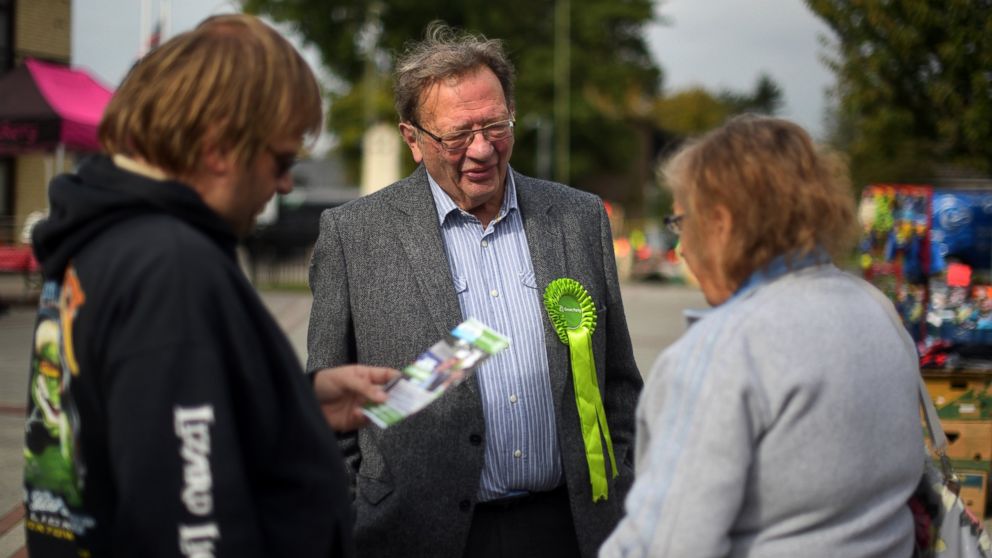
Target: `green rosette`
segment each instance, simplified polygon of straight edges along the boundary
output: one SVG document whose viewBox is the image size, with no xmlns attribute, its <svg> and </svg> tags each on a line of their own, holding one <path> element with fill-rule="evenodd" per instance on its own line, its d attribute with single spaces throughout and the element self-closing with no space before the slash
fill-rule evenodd
<svg viewBox="0 0 992 558">
<path fill-rule="evenodd" d="M 608 498 L 608 487 L 606 463 L 606 455 L 609 456 L 612 478 L 618 474 L 611 438 L 600 391 L 598 385 L 592 346 L 592 336 L 597 323 L 596 305 L 580 283 L 570 278 L 559 278 L 549 284 L 544 293 L 544 303 L 551 322 L 561 341 L 569 347 L 573 384 L 578 409 L 594 502 Z"/>
</svg>

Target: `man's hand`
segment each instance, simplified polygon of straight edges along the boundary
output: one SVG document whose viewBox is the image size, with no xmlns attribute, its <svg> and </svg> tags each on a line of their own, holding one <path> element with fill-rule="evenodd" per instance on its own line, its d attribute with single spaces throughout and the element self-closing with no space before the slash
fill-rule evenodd
<svg viewBox="0 0 992 558">
<path fill-rule="evenodd" d="M 365 425 L 368 421 L 361 411 L 363 405 L 367 402 L 382 403 L 388 398 L 381 386 L 399 375 L 398 371 L 393 369 L 360 365 L 347 365 L 338 367 L 322 369 L 316 372 L 312 383 L 322 411 L 329 425 L 336 431 L 346 431 L 353 430 Z"/>
</svg>

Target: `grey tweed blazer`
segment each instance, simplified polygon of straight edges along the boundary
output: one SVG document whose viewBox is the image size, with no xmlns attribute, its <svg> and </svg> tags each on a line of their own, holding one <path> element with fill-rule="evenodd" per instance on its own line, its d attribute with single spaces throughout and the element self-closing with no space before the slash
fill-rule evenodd
<svg viewBox="0 0 992 558">
<path fill-rule="evenodd" d="M 410 176 L 378 192 L 324 212 L 309 274 L 314 297 L 308 340 L 308 370 L 355 362 L 401 368 L 463 320 L 424 167 L 420 167 Z M 562 462 L 576 533 L 583 556 L 592 556 L 622 516 L 624 498 L 633 480 L 632 459 L 635 408 L 642 382 L 634 360 L 619 290 L 609 224 L 602 203 L 596 196 L 559 184 L 513 174 L 539 293 L 555 278 L 570 277 L 583 284 L 598 307 L 598 323 L 593 339 L 597 373 L 618 462 L 619 476 L 610 483 L 608 500 L 593 504 L 570 370 L 569 354 L 546 319 L 545 336 Z M 473 376 L 420 413 L 389 429 L 368 428 L 338 436 L 353 488 L 356 541 L 360 557 L 462 557 L 483 468 L 485 426 L 477 381 Z"/>
</svg>

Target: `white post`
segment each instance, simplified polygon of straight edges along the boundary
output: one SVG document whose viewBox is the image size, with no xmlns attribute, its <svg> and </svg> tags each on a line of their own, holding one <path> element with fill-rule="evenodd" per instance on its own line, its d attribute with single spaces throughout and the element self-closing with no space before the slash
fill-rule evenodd
<svg viewBox="0 0 992 558">
<path fill-rule="evenodd" d="M 367 129 L 363 137 L 362 169 L 360 191 L 364 195 L 374 192 L 400 179 L 400 165 L 402 149 L 402 141 L 396 126 L 380 122 Z"/>
<path fill-rule="evenodd" d="M 64 144 L 60 142 L 56 147 L 55 158 L 55 166 L 54 173 L 53 177 L 64 172 L 65 156 L 65 148 Z"/>
<path fill-rule="evenodd" d="M 51 181 L 54 176 L 55 154 L 50 158 L 43 158 L 44 170 L 44 180 L 43 184 L 48 185 Z"/>
</svg>

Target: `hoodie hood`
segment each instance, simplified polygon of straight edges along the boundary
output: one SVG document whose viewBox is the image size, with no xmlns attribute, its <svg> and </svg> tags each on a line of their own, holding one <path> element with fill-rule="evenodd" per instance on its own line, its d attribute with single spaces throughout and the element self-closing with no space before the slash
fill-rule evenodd
<svg viewBox="0 0 992 558">
<path fill-rule="evenodd" d="M 171 215 L 194 226 L 219 244 L 233 257 L 236 238 L 228 225 L 206 205 L 192 188 L 178 181 L 159 181 L 120 169 L 107 156 L 99 155 L 84 160 L 76 174 L 61 175 L 52 180 L 49 188 L 50 216 L 35 227 L 32 235 L 35 255 L 41 264 L 44 278 L 60 277 L 72 257 L 93 238 L 114 225 L 135 216 L 157 213 Z"/>
</svg>

